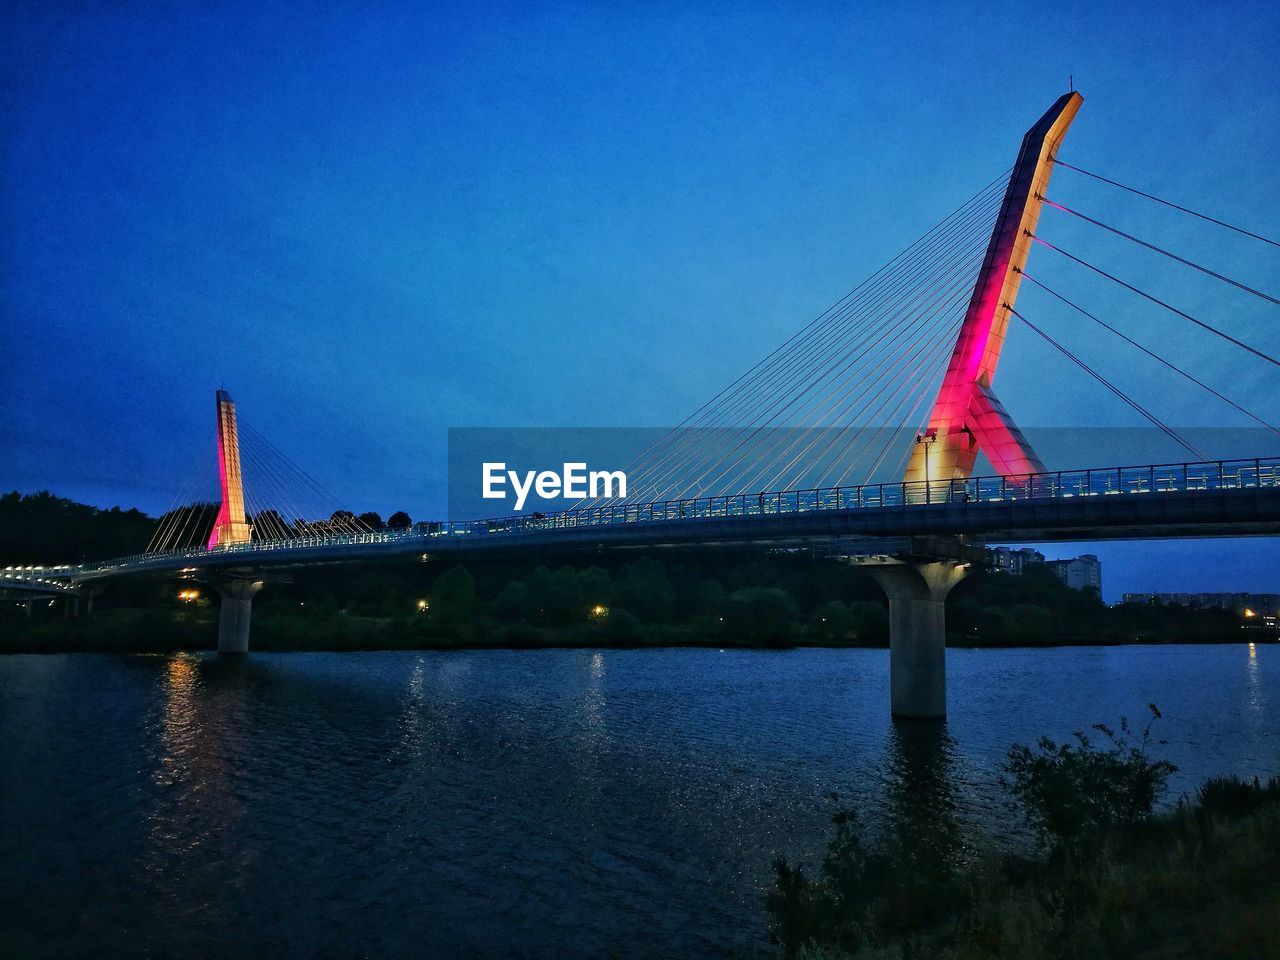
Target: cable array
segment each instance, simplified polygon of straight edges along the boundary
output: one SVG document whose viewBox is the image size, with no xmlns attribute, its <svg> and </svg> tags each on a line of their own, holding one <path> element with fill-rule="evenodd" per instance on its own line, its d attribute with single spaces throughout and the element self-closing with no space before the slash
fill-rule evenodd
<svg viewBox="0 0 1280 960">
<path fill-rule="evenodd" d="M 1139 238 L 1116 227 L 1057 202 L 1041 197 L 1046 205 L 1066 213 L 1140 246 L 1250 294 L 1274 305 L 1280 306 L 1280 299 L 1216 271 L 1153 243 Z"/>
<path fill-rule="evenodd" d="M 1109 270 L 1036 235 L 1035 242 L 1074 263 L 1230 344 L 1274 366 L 1280 366 L 1280 359 L 1262 348 L 1246 342 L 1166 301 Z M 1060 303 L 1104 328 L 1125 343 L 1270 431 L 1280 434 L 1280 428 L 1267 419 L 1242 405 L 1149 346 L 1140 342 L 1056 290 L 1024 272 L 1024 277 Z M 1040 196 L 1045 205 L 1117 237 L 1273 305 L 1280 305 L 1280 300 L 1268 293 L 1173 251 L 1058 201 Z M 1151 193 L 1069 164 L 1055 157 L 1053 163 L 1093 179 L 1272 247 L 1280 247 L 1280 243 L 1258 233 L 1159 197 Z M 1019 319 L 1163 430 L 1169 432 L 1165 425 L 1059 343 L 1014 311 Z M 1180 444 L 1194 451 L 1182 438 L 1174 436 Z"/>
<path fill-rule="evenodd" d="M 1015 309 L 1010 308 L 1011 314 L 1020 320 L 1031 330 L 1064 355 L 1090 376 L 1172 439 L 1190 452 L 1199 460 L 1209 460 L 1209 456 L 1196 447 L 1105 377 L 1093 369 L 1077 355 L 1057 341 Z"/>
<path fill-rule="evenodd" d="M 629 503 L 731 492 L 790 489 L 866 478 L 884 461 L 875 429 L 901 430 L 917 414 L 922 393 L 939 377 L 971 292 L 1007 182 L 1007 170 L 683 421 L 627 465 Z M 612 505 L 621 498 L 602 499 L 582 505 Z"/>
<path fill-rule="evenodd" d="M 190 469 L 179 486 L 166 511 L 161 514 L 156 530 L 147 548 L 148 553 L 188 547 L 205 542 L 216 516 L 219 496 L 216 479 L 216 458 L 210 455 L 206 463 L 203 459 Z M 211 433 L 203 446 L 207 451 L 216 452 L 216 433 Z"/>
<path fill-rule="evenodd" d="M 1280 360 L 1262 350 L 1234 337 L 1222 330 L 1185 312 L 1105 270 L 1037 236 L 1035 242 L 1059 254 L 1176 315 L 1274 365 L 1280 366 Z"/>
<path fill-rule="evenodd" d="M 1011 171 L 1005 171 L 634 458 L 625 468 L 629 481 L 626 502 L 639 503 L 714 495 L 782 491 L 865 483 L 875 480 L 896 449 L 899 475 L 912 451 L 907 431 L 921 426 L 964 319 Z M 245 507 L 254 540 L 284 540 L 304 536 L 367 533 L 371 529 L 241 418 L 237 426 Z M 206 544 L 219 509 L 216 462 L 201 462 L 181 486 L 159 523 L 148 552 Z M 1021 276 L 1058 302 L 1095 323 L 1128 345 L 1277 435 L 1279 427 L 1025 271 Z M 1180 309 L 1112 273 L 1036 235 L 1033 241 L 1262 360 L 1280 367 L 1280 358 Z M 1008 304 L 1012 316 L 1197 459 L 1210 458 L 1064 344 Z M 1046 205 L 1279 307 L 1277 297 L 1052 199 L 1039 197 Z M 1055 164 L 1276 248 L 1280 242 L 1056 159 Z M 578 506 L 611 506 L 623 501 L 616 497 L 581 501 Z M 216 437 L 206 449 L 217 451 Z"/>
<path fill-rule="evenodd" d="M 239 417 L 240 452 L 246 513 L 254 527 L 254 539 L 270 540 L 327 534 L 357 534 L 371 532 L 371 527 L 347 510 L 342 509 L 337 499 L 243 419 Z"/>
<path fill-rule="evenodd" d="M 373 528 L 349 511 L 341 509 L 339 502 L 308 474 L 299 468 L 241 417 L 236 419 L 245 514 L 254 541 L 284 540 L 304 536 L 368 533 Z M 221 491 L 217 488 L 217 439 L 215 434 L 205 447 L 214 455 L 201 458 L 179 488 L 168 510 L 162 516 L 146 552 L 158 552 L 204 546 L 208 541 L 220 508 Z"/>
<path fill-rule="evenodd" d="M 1280 242 L 1212 216 L 1199 212 L 1131 186 L 1083 169 L 1054 157 L 1050 158 L 1055 164 L 1083 175 L 1197 218 L 1275 247 L 1280 248 Z"/>
<path fill-rule="evenodd" d="M 1122 340 L 1176 373 L 1272 432 L 1280 434 L 1280 428 L 1224 395 L 1191 373 L 1163 357 L 1148 347 L 1130 337 L 1118 329 L 1051 288 L 1031 275 L 1023 272 L 1024 278 L 1070 308 L 1101 326 Z"/>
</svg>

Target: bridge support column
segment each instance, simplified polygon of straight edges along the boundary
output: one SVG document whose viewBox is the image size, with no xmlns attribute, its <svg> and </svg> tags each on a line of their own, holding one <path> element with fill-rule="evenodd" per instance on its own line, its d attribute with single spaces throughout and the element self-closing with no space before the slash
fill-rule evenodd
<svg viewBox="0 0 1280 960">
<path fill-rule="evenodd" d="M 253 597 L 265 584 L 259 580 L 228 580 L 213 584 L 220 596 L 218 644 L 217 651 L 221 654 L 244 654 L 248 652 Z"/>
<path fill-rule="evenodd" d="M 889 600 L 890 626 L 890 679 L 892 715 L 897 718 L 940 719 L 946 716 L 945 648 L 945 597 L 967 572 L 967 565 L 944 561 L 920 562 L 885 560 L 864 567 L 883 589 Z"/>
</svg>

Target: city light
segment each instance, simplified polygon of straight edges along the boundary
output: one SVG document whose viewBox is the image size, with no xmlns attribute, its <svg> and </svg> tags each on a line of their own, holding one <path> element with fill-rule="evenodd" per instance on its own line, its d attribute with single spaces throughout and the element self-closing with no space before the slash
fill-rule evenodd
<svg viewBox="0 0 1280 960">
<path fill-rule="evenodd" d="M 417 609 L 419 613 L 426 613 L 429 609 L 429 601 L 426 599 L 418 599 L 416 605 Z"/>
<path fill-rule="evenodd" d="M 596 618 L 601 619 L 607 616 L 609 611 L 607 607 L 600 604 L 596 604 L 591 609 L 592 616 Z"/>
<path fill-rule="evenodd" d="M 1243 616 L 1246 618 L 1253 618 L 1257 616 L 1256 612 L 1253 609 L 1246 607 L 1243 612 Z"/>
<path fill-rule="evenodd" d="M 184 589 L 178 593 L 178 598 L 186 603 L 190 603 L 200 598 L 200 595 L 198 591 L 193 589 Z"/>
</svg>

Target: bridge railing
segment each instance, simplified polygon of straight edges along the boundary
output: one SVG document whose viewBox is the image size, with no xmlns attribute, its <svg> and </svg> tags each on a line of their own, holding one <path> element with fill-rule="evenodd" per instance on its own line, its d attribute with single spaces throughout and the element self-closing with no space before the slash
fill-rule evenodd
<svg viewBox="0 0 1280 960">
<path fill-rule="evenodd" d="M 480 520 L 419 523 L 406 530 L 310 536 L 233 544 L 211 550 L 199 547 L 136 555 L 82 568 L 98 571 L 117 568 L 172 567 L 176 561 L 246 553 L 256 554 L 337 546 L 418 541 L 426 547 L 435 538 L 494 536 L 627 524 L 647 524 L 815 512 L 910 508 L 922 506 L 1029 501 L 1280 487 L 1280 457 L 1074 470 L 1010 477 L 989 477 L 864 485 L 690 498 L 584 508 Z"/>
<path fill-rule="evenodd" d="M 443 524 L 436 533 L 443 535 L 501 534 L 631 523 L 667 522 L 694 519 L 909 507 L 922 505 L 1060 499 L 1172 492 L 1224 490 L 1280 486 L 1280 458 L 1059 471 L 1014 477 L 981 477 L 950 481 L 940 480 L 703 497 L 576 509 L 550 514 L 537 514 Z"/>
</svg>

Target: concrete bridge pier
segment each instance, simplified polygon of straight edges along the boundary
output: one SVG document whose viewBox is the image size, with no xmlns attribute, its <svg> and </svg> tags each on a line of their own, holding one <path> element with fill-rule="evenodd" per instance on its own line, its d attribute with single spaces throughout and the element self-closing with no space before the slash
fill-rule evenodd
<svg viewBox="0 0 1280 960">
<path fill-rule="evenodd" d="M 215 581 L 213 585 L 220 595 L 218 638 L 217 652 L 221 654 L 243 654 L 248 653 L 253 596 L 264 586 L 263 580 L 241 579 Z"/>
<path fill-rule="evenodd" d="M 967 574 L 968 564 L 949 561 L 913 561 L 885 558 L 862 565 L 884 591 L 889 601 L 891 710 L 894 718 L 941 719 L 946 715 L 945 646 L 945 597 Z"/>
<path fill-rule="evenodd" d="M 98 586 L 91 586 L 83 591 L 83 615 L 87 618 L 92 618 L 94 609 L 94 598 L 106 587 Z"/>
</svg>

